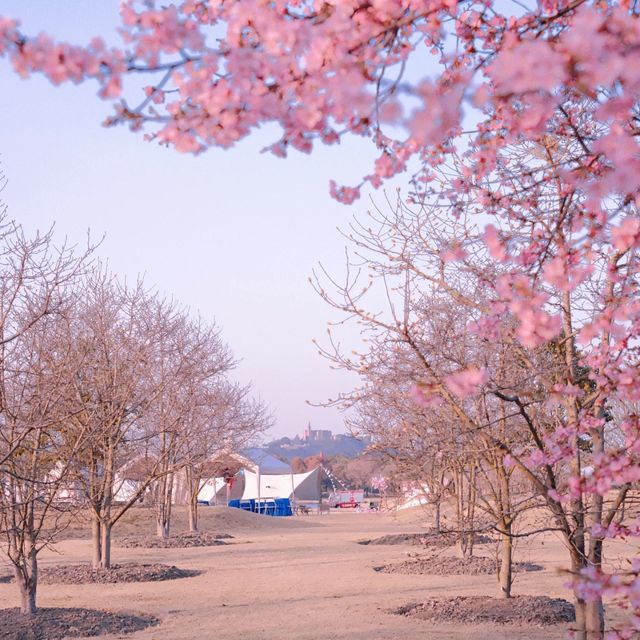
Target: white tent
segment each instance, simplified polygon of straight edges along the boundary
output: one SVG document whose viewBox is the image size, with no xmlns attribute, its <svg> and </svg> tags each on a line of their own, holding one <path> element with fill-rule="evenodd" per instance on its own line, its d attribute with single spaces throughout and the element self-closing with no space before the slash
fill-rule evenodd
<svg viewBox="0 0 640 640">
<path fill-rule="evenodd" d="M 146 481 L 148 475 L 154 468 L 157 463 L 157 459 L 153 455 L 141 454 L 132 458 L 117 469 L 115 473 L 112 488 L 113 501 L 125 503 L 135 498 L 143 485 Z M 144 495 L 144 491 L 137 499 L 141 501 Z M 149 491 L 151 487 L 147 487 L 145 492 Z"/>
<path fill-rule="evenodd" d="M 212 504 L 225 504 L 227 499 L 227 481 L 222 477 L 211 477 L 201 482 L 200 489 L 198 495 L 198 500 Z M 244 478 L 241 471 L 233 477 L 232 485 L 229 488 L 228 498 L 231 500 L 236 499 L 241 499 L 244 485 Z"/>
<path fill-rule="evenodd" d="M 202 482 L 198 496 L 199 500 L 215 504 L 223 504 L 228 500 L 247 500 L 252 499 L 260 501 L 265 499 L 286 498 L 305 501 L 321 501 L 320 477 L 321 466 L 307 473 L 294 474 L 291 465 L 260 449 L 244 449 L 241 453 L 223 452 L 220 456 L 224 455 L 242 468 L 233 476 L 229 489 L 223 477 L 210 477 Z"/>
<path fill-rule="evenodd" d="M 320 481 L 321 466 L 305 473 L 271 474 L 255 473 L 247 469 L 244 470 L 245 481 L 242 500 L 255 499 L 264 499 L 287 498 L 305 501 L 319 501 L 321 496 Z"/>
<path fill-rule="evenodd" d="M 125 503 L 130 501 L 136 494 L 139 491 L 142 481 L 132 480 L 129 479 L 116 477 L 113 486 L 113 500 L 116 502 Z"/>
</svg>

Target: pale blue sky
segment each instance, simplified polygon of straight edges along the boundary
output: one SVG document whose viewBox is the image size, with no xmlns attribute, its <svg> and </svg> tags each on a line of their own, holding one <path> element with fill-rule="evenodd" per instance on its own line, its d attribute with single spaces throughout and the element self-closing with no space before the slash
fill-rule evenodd
<svg viewBox="0 0 640 640">
<path fill-rule="evenodd" d="M 309 419 L 313 425 L 342 431 L 342 416 L 334 410 L 308 407 L 304 400 L 321 400 L 353 386 L 355 379 L 334 371 L 316 353 L 310 339 L 324 337 L 327 320 L 336 317 L 316 295 L 306 280 L 319 260 L 335 273 L 341 273 L 344 265 L 343 241 L 336 231 L 336 225 L 346 226 L 352 214 L 366 209 L 367 201 L 349 208 L 336 203 L 328 195 L 329 178 L 352 184 L 370 170 L 375 153 L 370 143 L 356 139 L 335 147 L 319 148 L 311 157 L 295 153 L 284 161 L 258 151 L 276 136 L 266 129 L 230 151 L 212 150 L 196 159 L 150 144 L 123 128 L 105 129 L 99 125 L 111 108 L 96 98 L 95 84 L 55 88 L 40 77 L 22 81 L 9 68 L 5 60 L 0 60 L 0 159 L 10 182 L 3 195 L 13 216 L 28 228 L 47 227 L 55 221 L 58 235 L 80 240 L 89 227 L 95 237 L 107 234 L 99 254 L 109 258 L 113 271 L 129 278 L 144 272 L 147 281 L 209 319 L 215 318 L 238 358 L 243 359 L 237 377 L 254 382 L 256 392 L 273 408 L 277 419 L 276 435 L 300 433 Z M 109 33 L 117 19 L 117 0 L 0 0 L 0 15 L 20 17 L 27 32 L 47 31 L 68 41 L 84 42 L 94 33 Z"/>
</svg>

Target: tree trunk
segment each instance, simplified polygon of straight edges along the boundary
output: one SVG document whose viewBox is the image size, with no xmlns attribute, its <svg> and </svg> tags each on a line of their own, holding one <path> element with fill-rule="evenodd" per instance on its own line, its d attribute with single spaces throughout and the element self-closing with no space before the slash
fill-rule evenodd
<svg viewBox="0 0 640 640">
<path fill-rule="evenodd" d="M 504 464 L 504 455 L 497 454 L 495 461 L 495 470 L 499 483 L 499 502 L 498 506 L 500 513 L 499 524 L 502 532 L 501 537 L 501 554 L 498 581 L 499 590 L 498 597 L 503 598 L 510 598 L 513 579 L 513 540 L 511 536 L 513 524 L 511 497 L 510 476 Z"/>
<path fill-rule="evenodd" d="M 573 522 L 572 532 L 568 541 L 571 548 L 572 570 L 575 577 L 588 565 L 585 540 L 585 508 L 584 497 L 581 493 L 570 501 L 570 515 Z M 601 640 L 603 636 L 603 612 L 601 599 L 588 603 L 576 593 L 575 611 L 576 615 L 576 640 Z M 576 384 L 576 354 L 572 323 L 571 293 L 567 291 L 562 294 L 562 318 L 563 330 L 566 337 L 564 344 L 565 366 L 566 366 L 565 377 L 567 384 Z M 581 451 L 578 433 L 573 436 L 572 446 L 575 452 L 573 460 L 570 465 L 570 473 L 575 478 L 580 478 L 582 473 Z M 579 409 L 574 397 L 566 397 L 565 404 L 568 425 L 575 426 L 579 425 Z M 598 442 L 598 434 L 591 432 L 596 449 L 602 450 L 604 441 Z M 600 517 L 596 516 L 595 521 L 600 523 Z"/>
<path fill-rule="evenodd" d="M 172 503 L 173 485 L 173 474 L 164 474 L 158 483 L 156 514 L 156 526 L 157 536 L 164 539 L 168 538 L 170 534 L 170 523 Z"/>
<path fill-rule="evenodd" d="M 101 522 L 101 556 L 100 567 L 104 569 L 111 569 L 111 557 L 110 553 L 111 547 L 111 536 L 112 522 Z"/>
<path fill-rule="evenodd" d="M 113 445 L 111 442 L 105 458 L 104 471 L 104 479 L 102 485 L 102 493 L 100 520 L 100 568 L 107 569 L 111 569 L 111 531 L 113 524 L 111 518 L 111 513 L 113 500 L 114 474 L 114 458 Z"/>
<path fill-rule="evenodd" d="M 586 603 L 586 618 L 587 630 L 591 635 L 588 640 L 604 638 L 604 608 L 601 596 L 596 600 Z M 590 534 L 588 562 L 590 568 L 595 568 L 599 573 L 602 569 L 603 551 L 603 544 L 604 540 L 602 536 Z M 603 520 L 604 516 L 604 497 L 596 493 L 592 499 L 592 503 L 589 512 L 592 524 L 596 526 L 606 524 Z M 592 448 L 595 455 L 603 455 L 605 450 L 604 441 L 604 425 L 591 431 L 592 441 Z"/>
<path fill-rule="evenodd" d="M 459 496 L 459 504 L 457 516 L 458 520 L 458 552 L 461 558 L 469 558 L 473 557 L 473 546 L 475 542 L 475 506 L 476 500 L 475 477 L 475 466 L 473 466 L 469 473 L 469 477 L 465 479 L 465 474 L 460 472 L 458 476 L 460 485 Z"/>
<path fill-rule="evenodd" d="M 188 513 L 189 531 L 194 532 L 198 531 L 198 498 L 200 486 L 200 480 L 199 476 L 191 466 L 185 467 L 185 476 L 187 488 L 188 502 Z"/>
<path fill-rule="evenodd" d="M 166 520 L 164 533 L 164 537 L 167 538 L 170 536 L 170 531 L 172 508 L 172 484 L 167 499 L 168 501 L 166 507 Z"/>
<path fill-rule="evenodd" d="M 468 485 L 468 495 L 467 512 L 465 520 L 466 526 L 465 528 L 467 540 L 466 549 L 466 553 L 469 558 L 473 557 L 476 532 L 475 529 L 475 509 L 477 496 L 476 481 L 476 468 L 475 463 L 472 463 Z"/>
<path fill-rule="evenodd" d="M 156 533 L 157 537 L 164 539 L 168 538 L 170 534 L 170 522 L 163 506 L 158 509 L 156 525 Z"/>
<path fill-rule="evenodd" d="M 434 504 L 434 530 L 437 534 L 441 532 L 441 502 L 439 498 Z"/>
<path fill-rule="evenodd" d="M 101 566 L 102 554 L 101 525 L 100 521 L 96 515 L 94 515 L 91 524 L 92 548 L 92 566 L 95 570 Z"/>
<path fill-rule="evenodd" d="M 586 602 L 581 598 L 575 595 L 574 609 L 575 607 L 575 640 L 587 640 L 586 623 Z"/>
<path fill-rule="evenodd" d="M 579 594 L 574 591 L 575 601 L 574 605 L 576 617 L 575 628 L 576 631 L 575 636 L 576 640 L 603 640 L 604 636 L 604 610 L 603 603 L 601 598 L 587 602 Z M 572 554 L 572 571 L 575 576 L 588 565 L 582 556 L 573 549 Z"/>
<path fill-rule="evenodd" d="M 587 633 L 587 640 L 602 640 L 604 637 L 604 608 L 602 598 L 598 598 L 597 600 L 587 602 L 585 608 L 585 613 Z"/>
<path fill-rule="evenodd" d="M 26 615 L 34 615 L 37 609 L 36 604 L 36 585 L 30 580 L 28 580 L 26 585 L 22 577 L 16 577 L 19 581 L 20 592 L 21 612 Z"/>
<path fill-rule="evenodd" d="M 503 534 L 501 541 L 500 566 L 498 576 L 498 598 L 511 598 L 512 574 L 512 563 L 513 547 L 511 535 Z M 509 524 L 503 522 L 501 525 L 505 531 L 508 531 Z"/>
<path fill-rule="evenodd" d="M 198 508 L 197 499 L 197 493 L 195 497 L 191 497 L 189 503 L 189 514 L 188 512 L 189 520 L 189 531 L 194 532 L 198 531 L 198 515 L 197 506 Z"/>
<path fill-rule="evenodd" d="M 461 558 L 466 558 L 467 554 L 467 541 L 465 529 L 464 489 L 464 475 L 456 467 L 454 474 L 456 505 L 456 517 L 457 543 L 458 553 Z"/>
<path fill-rule="evenodd" d="M 32 549 L 29 554 L 24 563 L 20 568 L 14 567 L 14 575 L 20 591 L 21 612 L 26 615 L 34 615 L 37 609 L 36 604 L 36 599 L 38 572 L 37 558 L 35 549 Z"/>
<path fill-rule="evenodd" d="M 587 602 L 580 597 L 575 596 L 575 612 L 576 616 L 575 629 L 575 640 L 603 640 L 604 636 L 604 609 L 602 599 L 598 599 L 594 601 Z"/>
</svg>

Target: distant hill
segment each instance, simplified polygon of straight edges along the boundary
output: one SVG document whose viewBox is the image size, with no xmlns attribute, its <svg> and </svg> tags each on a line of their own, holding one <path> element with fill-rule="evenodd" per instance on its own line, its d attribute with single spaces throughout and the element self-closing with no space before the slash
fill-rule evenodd
<svg viewBox="0 0 640 640">
<path fill-rule="evenodd" d="M 302 439 L 298 437 L 292 438 L 284 437 L 265 444 L 263 448 L 271 454 L 289 461 L 296 457 L 304 458 L 322 453 L 326 456 L 334 456 L 338 455 L 355 458 L 366 449 L 368 443 L 347 435 L 338 434 L 320 441 Z"/>
</svg>

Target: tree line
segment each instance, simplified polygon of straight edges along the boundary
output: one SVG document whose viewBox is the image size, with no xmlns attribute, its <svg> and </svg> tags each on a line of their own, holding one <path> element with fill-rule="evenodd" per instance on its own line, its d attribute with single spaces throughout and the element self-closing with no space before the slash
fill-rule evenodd
<svg viewBox="0 0 640 640">
<path fill-rule="evenodd" d="M 441 506 L 450 505 L 453 516 L 445 528 L 456 535 L 461 555 L 470 556 L 479 532 L 492 532 L 500 538 L 497 571 L 497 596 L 512 597 L 514 541 L 549 530 L 563 537 L 574 588 L 578 629 L 602 630 L 604 623 L 603 594 L 585 590 L 585 578 L 604 575 L 603 558 L 607 541 L 632 525 L 623 519 L 640 461 L 632 437 L 637 404 L 606 391 L 604 373 L 593 359 L 587 359 L 578 338 L 590 329 L 617 288 L 606 277 L 613 259 L 606 247 L 593 253 L 594 268 L 571 290 L 562 278 L 536 278 L 536 286 L 541 293 L 530 311 L 531 276 L 506 285 L 514 271 L 491 256 L 486 233 L 464 209 L 452 217 L 450 204 L 428 198 L 413 204 L 399 197 L 356 218 L 344 234 L 349 246 L 346 278 L 337 278 L 323 269 L 315 274 L 314 287 L 326 302 L 362 327 L 363 348 L 347 352 L 342 348 L 335 328 L 319 351 L 336 366 L 359 374 L 361 385 L 332 402 L 346 410 L 351 432 L 372 438 L 371 449 L 393 465 L 395 477 L 415 482 L 433 509 L 435 531 L 441 531 Z M 537 214 L 544 223 L 566 214 L 551 196 Z M 626 460 L 617 473 L 598 469 L 613 459 Z M 535 223 L 518 219 L 522 236 L 535 233 Z M 504 304 L 508 286 L 519 307 Z M 559 327 L 544 326 L 552 317 Z"/>
<path fill-rule="evenodd" d="M 155 508 L 158 536 L 170 535 L 171 510 L 179 481 L 189 508 L 189 528 L 197 530 L 197 496 L 204 479 L 215 473 L 211 462 L 217 452 L 239 448 L 272 424 L 266 405 L 252 397 L 250 388 L 229 378 L 237 362 L 216 325 L 190 313 L 178 303 L 147 287 L 143 282 L 125 283 L 95 257 L 95 247 L 77 248 L 56 245 L 52 232 L 28 237 L 21 227 L 4 216 L 0 223 L 0 522 L 1 548 L 12 565 L 24 614 L 36 611 L 39 551 L 55 543 L 74 520 L 88 521 L 91 529 L 93 568 L 111 568 L 111 532 L 126 511 L 144 499 Z"/>
</svg>

